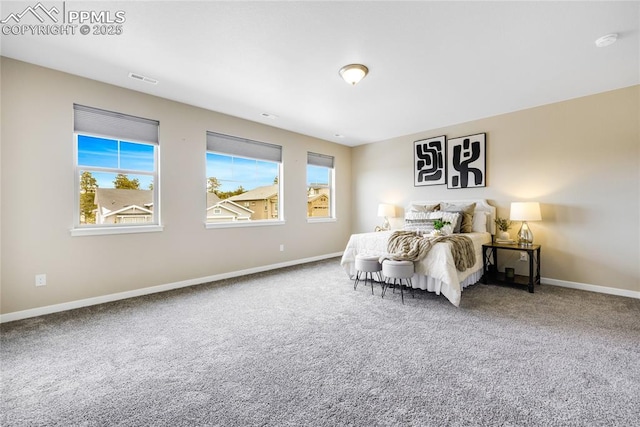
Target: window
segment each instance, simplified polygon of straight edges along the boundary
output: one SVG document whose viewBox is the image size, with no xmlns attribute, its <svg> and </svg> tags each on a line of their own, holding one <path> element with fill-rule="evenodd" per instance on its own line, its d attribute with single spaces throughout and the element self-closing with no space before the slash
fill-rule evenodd
<svg viewBox="0 0 640 427">
<path fill-rule="evenodd" d="M 333 201 L 334 195 L 334 188 L 333 184 L 334 178 L 334 157 L 316 153 L 308 152 L 307 165 L 307 218 L 335 218 Z"/>
<path fill-rule="evenodd" d="M 241 220 L 243 225 L 280 221 L 282 217 L 277 208 L 281 195 L 282 148 L 277 145 L 260 142 L 207 131 L 206 175 L 207 179 L 207 224 L 236 223 Z M 218 217 L 212 213 L 219 208 L 224 209 L 227 215 Z"/>
<path fill-rule="evenodd" d="M 151 120 L 74 104 L 75 172 L 76 215 L 74 235 L 95 234 L 97 229 L 103 230 L 119 228 L 121 232 L 158 231 L 158 227 L 141 230 L 140 227 L 159 226 L 158 173 L 158 121 Z"/>
</svg>

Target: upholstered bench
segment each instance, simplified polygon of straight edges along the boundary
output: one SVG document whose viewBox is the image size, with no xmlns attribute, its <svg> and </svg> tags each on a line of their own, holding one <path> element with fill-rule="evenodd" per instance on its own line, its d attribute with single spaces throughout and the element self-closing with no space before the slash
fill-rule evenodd
<svg viewBox="0 0 640 427">
<path fill-rule="evenodd" d="M 358 284 L 361 279 L 361 273 L 364 273 L 365 286 L 368 279 L 371 283 L 371 291 L 374 295 L 373 284 L 374 280 L 372 275 L 377 272 L 378 279 L 381 283 L 383 281 L 380 273 L 382 269 L 378 256 L 358 254 L 355 259 L 356 276 L 354 282 L 354 290 L 356 289 Z"/>
<path fill-rule="evenodd" d="M 387 289 L 392 283 L 395 286 L 398 282 L 400 289 L 402 302 L 404 305 L 403 284 L 403 279 L 405 283 L 411 290 L 413 296 L 412 278 L 414 274 L 414 263 L 411 261 L 397 260 L 385 259 L 382 263 L 382 273 L 385 278 L 385 281 L 382 288 L 382 296 L 383 298 Z"/>
</svg>

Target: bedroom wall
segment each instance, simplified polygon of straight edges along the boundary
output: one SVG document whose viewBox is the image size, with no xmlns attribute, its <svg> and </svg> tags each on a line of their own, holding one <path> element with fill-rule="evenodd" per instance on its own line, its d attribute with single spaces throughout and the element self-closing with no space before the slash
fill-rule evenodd
<svg viewBox="0 0 640 427">
<path fill-rule="evenodd" d="M 542 245 L 541 259 L 543 282 L 573 287 L 592 288 L 640 298 L 640 141 L 638 125 L 640 114 L 640 85 L 609 92 L 432 130 L 356 147 L 353 152 L 353 232 L 370 231 L 382 221 L 376 217 L 376 205 L 381 202 L 395 204 L 400 210 L 411 200 L 437 200 L 485 198 L 498 208 L 498 215 L 507 218 L 511 201 L 537 201 L 541 203 L 543 221 L 530 223 L 536 242 Z M 413 141 L 440 135 L 455 137 L 487 132 L 487 187 L 471 189 L 448 189 L 444 186 L 413 187 Z M 517 260 L 517 252 L 510 257 L 501 252 L 504 262 L 523 272 L 527 264 Z M 395 218 L 391 223 L 396 227 L 402 227 L 402 218 Z M 519 223 L 509 231 L 514 237 L 519 228 Z"/>
<path fill-rule="evenodd" d="M 9 59 L 1 58 L 1 166 L 1 314 L 9 313 L 255 268 L 335 254 L 342 251 L 350 233 L 351 219 L 351 148 L 340 145 L 71 75 Z M 73 114 L 72 103 L 77 103 L 159 120 L 162 218 L 165 231 L 155 233 L 71 237 L 74 203 Z M 283 145 L 285 225 L 207 230 L 204 225 L 206 180 L 204 155 L 206 130 L 216 131 Z M 306 217 L 306 156 L 307 150 L 335 156 L 337 222 L 308 223 Z M 47 286 L 34 287 L 34 275 L 47 273 Z"/>
</svg>

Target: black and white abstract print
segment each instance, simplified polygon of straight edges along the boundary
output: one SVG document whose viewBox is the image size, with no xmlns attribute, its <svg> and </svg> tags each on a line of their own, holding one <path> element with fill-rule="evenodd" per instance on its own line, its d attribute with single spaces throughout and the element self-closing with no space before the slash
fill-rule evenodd
<svg viewBox="0 0 640 427">
<path fill-rule="evenodd" d="M 445 152 L 445 135 L 417 141 L 414 142 L 414 165 L 415 167 L 414 180 L 414 186 L 438 185 L 447 183 L 446 182 L 444 156 Z"/>
<path fill-rule="evenodd" d="M 480 133 L 473 135 L 449 139 L 447 142 L 447 188 L 453 189 L 479 187 L 485 187 L 486 151 L 486 133 Z"/>
</svg>

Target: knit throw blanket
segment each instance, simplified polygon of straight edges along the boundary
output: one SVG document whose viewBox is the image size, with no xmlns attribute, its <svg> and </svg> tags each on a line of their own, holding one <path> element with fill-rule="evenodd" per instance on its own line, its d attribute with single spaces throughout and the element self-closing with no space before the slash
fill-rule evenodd
<svg viewBox="0 0 640 427">
<path fill-rule="evenodd" d="M 414 232 L 408 231 L 395 231 L 389 239 L 387 250 L 391 259 L 400 260 L 418 261 L 423 259 L 433 247 L 436 243 L 445 242 L 450 244 L 453 257 L 456 267 L 458 271 L 463 271 L 475 265 L 476 259 L 472 241 L 469 237 L 458 234 L 453 234 L 445 236 L 433 237 L 423 237 Z"/>
</svg>

